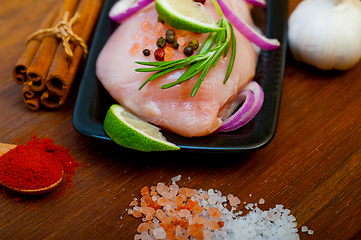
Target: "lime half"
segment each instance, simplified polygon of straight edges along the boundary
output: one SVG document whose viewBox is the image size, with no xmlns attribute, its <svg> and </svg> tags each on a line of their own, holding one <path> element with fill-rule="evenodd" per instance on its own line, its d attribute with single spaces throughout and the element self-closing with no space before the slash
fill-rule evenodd
<svg viewBox="0 0 361 240">
<path fill-rule="evenodd" d="M 133 149 L 146 152 L 155 151 L 159 151 L 177 150 L 181 149 L 174 144 L 167 141 L 163 135 L 159 132 L 159 128 L 133 115 L 118 104 L 115 104 L 111 106 L 106 115 L 104 123 L 104 130 L 113 141 L 122 146 Z"/>
<path fill-rule="evenodd" d="M 161 19 L 165 21 L 169 25 L 177 29 L 186 30 L 191 31 L 197 33 L 205 33 L 217 31 L 222 30 L 222 28 L 219 28 L 212 18 L 204 8 L 203 4 L 195 2 L 192 0 L 155 0 L 156 4 L 156 9 Z"/>
</svg>

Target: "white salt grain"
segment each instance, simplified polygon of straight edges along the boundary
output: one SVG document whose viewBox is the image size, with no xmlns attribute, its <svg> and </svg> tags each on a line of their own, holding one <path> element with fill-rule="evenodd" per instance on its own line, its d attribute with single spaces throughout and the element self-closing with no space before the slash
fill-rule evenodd
<svg viewBox="0 0 361 240">
<path fill-rule="evenodd" d="M 214 190 L 213 189 L 209 189 L 208 191 L 208 195 L 211 196 L 215 194 Z"/>
<path fill-rule="evenodd" d="M 179 181 L 181 179 L 181 175 L 178 175 L 178 176 L 171 178 L 172 183 L 175 184 L 175 182 Z"/>
<path fill-rule="evenodd" d="M 307 226 L 302 226 L 301 228 L 301 232 L 307 232 L 308 230 Z"/>
<path fill-rule="evenodd" d="M 313 235 L 314 231 L 313 230 L 309 230 L 307 231 L 309 235 Z"/>
<path fill-rule="evenodd" d="M 215 194 L 213 195 L 208 199 L 208 203 L 212 205 L 216 204 L 218 200 L 218 195 Z"/>
<path fill-rule="evenodd" d="M 156 239 L 164 239 L 166 237 L 166 233 L 164 229 L 161 227 L 157 227 L 159 228 L 155 228 L 153 231 L 153 234 Z"/>
</svg>

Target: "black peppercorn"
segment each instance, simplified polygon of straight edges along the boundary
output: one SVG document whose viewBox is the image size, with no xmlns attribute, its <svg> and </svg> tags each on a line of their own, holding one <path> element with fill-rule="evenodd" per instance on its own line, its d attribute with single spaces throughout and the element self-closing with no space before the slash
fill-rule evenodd
<svg viewBox="0 0 361 240">
<path fill-rule="evenodd" d="M 186 46 L 183 51 L 184 54 L 188 57 L 192 55 L 194 51 L 193 50 L 191 47 L 187 46 Z"/>
<path fill-rule="evenodd" d="M 161 37 L 157 39 L 157 41 L 156 45 L 161 48 L 164 48 L 166 45 L 166 40 L 162 37 Z"/>
<path fill-rule="evenodd" d="M 177 41 L 176 41 L 172 43 L 172 48 L 174 49 L 178 49 L 179 47 L 179 45 Z"/>
<path fill-rule="evenodd" d="M 144 49 L 143 52 L 144 57 L 145 56 L 149 56 L 150 54 L 150 50 L 148 49 Z"/>
<path fill-rule="evenodd" d="M 166 35 L 166 42 L 171 44 L 175 42 L 176 41 L 176 37 L 173 35 Z"/>
<path fill-rule="evenodd" d="M 175 36 L 175 31 L 172 29 L 170 29 L 166 31 L 166 35 L 171 35 Z"/>
<path fill-rule="evenodd" d="M 158 15 L 157 21 L 163 24 L 164 22 L 164 20 L 159 16 Z"/>
<path fill-rule="evenodd" d="M 199 47 L 199 43 L 198 40 L 194 39 L 190 41 L 189 41 L 187 45 L 193 49 L 194 50 L 195 50 Z"/>
</svg>

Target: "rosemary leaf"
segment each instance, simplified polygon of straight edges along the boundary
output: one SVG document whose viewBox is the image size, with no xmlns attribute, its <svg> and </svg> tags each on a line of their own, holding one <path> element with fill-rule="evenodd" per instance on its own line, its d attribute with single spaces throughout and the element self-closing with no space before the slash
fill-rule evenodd
<svg viewBox="0 0 361 240">
<path fill-rule="evenodd" d="M 182 83 L 190 79 L 196 75 L 203 70 L 204 67 L 207 62 L 205 59 L 204 61 L 190 65 L 187 69 L 177 80 L 177 81 L 162 85 L 161 89 L 166 89 Z"/>
<path fill-rule="evenodd" d="M 199 50 L 198 54 L 202 54 L 210 50 L 213 45 L 214 45 L 216 41 L 216 37 L 217 33 L 215 32 L 210 33 L 209 35 Z"/>
<path fill-rule="evenodd" d="M 176 67 L 165 69 L 161 71 L 159 71 L 155 73 L 150 77 L 142 84 L 138 90 L 141 90 L 144 86 L 147 83 L 156 79 L 157 78 L 162 76 L 166 74 L 175 70 L 181 69 L 185 67 L 182 66 L 178 66 Z"/>
<path fill-rule="evenodd" d="M 228 66 L 227 70 L 223 83 L 225 84 L 227 81 L 233 69 L 234 64 L 235 60 L 236 52 L 236 38 L 235 38 L 233 26 L 230 24 L 228 24 L 229 29 L 230 27 L 231 32 L 231 36 L 232 40 L 231 41 L 232 45 L 232 49 L 230 61 Z"/>
<path fill-rule="evenodd" d="M 191 92 L 191 96 L 194 97 L 198 90 L 205 77 L 210 69 L 214 64 L 214 62 L 217 62 L 222 55 L 223 51 L 220 50 L 222 50 L 222 46 L 218 51 L 215 52 L 209 60 L 207 60 L 207 64 L 203 70 L 201 74 L 193 88 Z"/>
<path fill-rule="evenodd" d="M 158 66 L 164 64 L 163 62 L 135 62 L 135 63 L 144 65 L 149 66 Z"/>
</svg>

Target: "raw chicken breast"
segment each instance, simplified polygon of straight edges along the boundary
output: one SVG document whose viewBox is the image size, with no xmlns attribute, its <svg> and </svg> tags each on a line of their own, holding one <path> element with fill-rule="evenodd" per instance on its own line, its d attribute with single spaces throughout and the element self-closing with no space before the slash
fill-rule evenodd
<svg viewBox="0 0 361 240">
<path fill-rule="evenodd" d="M 209 135 L 222 125 L 222 118 L 226 117 L 237 93 L 252 79 L 255 73 L 256 53 L 252 45 L 245 37 L 235 30 L 237 42 L 237 55 L 232 73 L 226 84 L 222 84 L 227 69 L 229 60 L 222 57 L 216 66 L 209 71 L 200 88 L 194 97 L 189 96 L 198 76 L 179 85 L 166 89 L 161 89 L 161 85 L 175 81 L 186 69 L 177 70 L 146 84 L 142 89 L 138 90 L 144 81 L 154 73 L 135 72 L 135 68 L 145 67 L 134 62 L 139 61 L 155 61 L 153 53 L 156 48 L 155 42 L 159 36 L 165 36 L 165 31 L 171 28 L 165 24 L 156 23 L 158 16 L 153 3 L 146 8 L 124 21 L 116 30 L 109 39 L 99 55 L 96 64 L 96 75 L 110 95 L 125 108 L 142 119 L 186 137 L 202 136 Z M 209 34 L 197 34 L 186 31 L 175 30 L 180 44 L 180 48 L 171 53 L 169 58 L 173 60 L 185 57 L 181 50 L 185 47 L 181 44 L 195 38 L 202 44 Z M 248 6 L 243 0 L 227 0 L 229 5 L 237 15 L 249 24 L 253 24 Z M 217 22 L 219 17 L 211 2 L 207 0 L 205 7 Z M 141 53 L 144 48 L 151 48 L 151 55 L 146 57 Z"/>
</svg>

